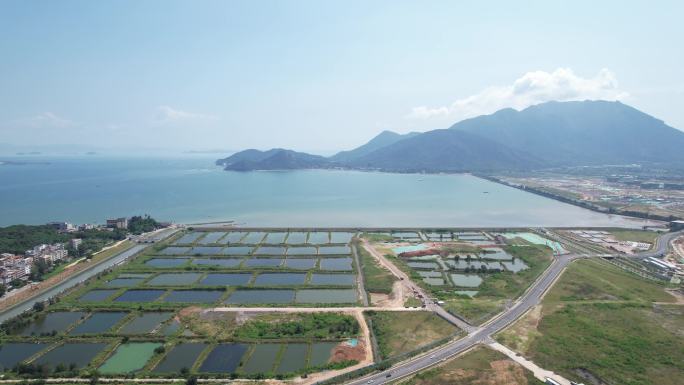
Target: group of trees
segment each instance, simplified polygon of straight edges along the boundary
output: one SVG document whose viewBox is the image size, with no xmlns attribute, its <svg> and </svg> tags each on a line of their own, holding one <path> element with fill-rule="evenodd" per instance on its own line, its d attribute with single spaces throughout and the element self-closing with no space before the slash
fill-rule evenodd
<svg viewBox="0 0 684 385">
<path fill-rule="evenodd" d="M 152 231 L 160 227 L 159 223 L 148 215 L 143 216 L 134 216 L 129 219 L 128 224 L 128 231 L 134 234 L 140 234 L 144 232 Z"/>
</svg>

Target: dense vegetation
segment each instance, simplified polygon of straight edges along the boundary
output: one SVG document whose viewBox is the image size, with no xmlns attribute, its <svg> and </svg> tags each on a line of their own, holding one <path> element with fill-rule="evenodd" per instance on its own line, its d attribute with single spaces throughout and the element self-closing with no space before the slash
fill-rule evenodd
<svg viewBox="0 0 684 385">
<path fill-rule="evenodd" d="M 159 223 L 148 215 L 143 216 L 134 216 L 129 219 L 128 224 L 128 231 L 134 234 L 140 234 L 144 232 L 152 231 L 160 227 Z"/>
<path fill-rule="evenodd" d="M 45 225 L 31 226 L 33 225 L 14 225 L 0 228 L 0 252 L 18 254 L 22 254 L 28 249 L 40 244 L 47 243 L 66 242 L 72 237 L 67 234 L 61 234 L 51 226 Z"/>
<path fill-rule="evenodd" d="M 300 314 L 288 320 L 280 319 L 270 320 L 253 320 L 248 322 L 236 329 L 234 335 L 239 338 L 258 339 L 315 338 L 326 338 L 335 339 L 356 337 L 359 332 L 359 325 L 355 318 L 347 315 L 331 313 L 312 313 L 308 314 Z"/>
</svg>

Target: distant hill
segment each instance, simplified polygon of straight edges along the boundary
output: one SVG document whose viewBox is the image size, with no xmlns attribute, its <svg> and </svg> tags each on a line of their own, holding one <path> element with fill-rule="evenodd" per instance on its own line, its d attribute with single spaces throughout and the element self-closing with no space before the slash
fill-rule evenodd
<svg viewBox="0 0 684 385">
<path fill-rule="evenodd" d="M 260 170 L 287 170 L 295 169 L 324 168 L 329 162 L 326 157 L 283 149 L 273 149 L 266 151 L 262 151 L 251 149 L 236 153 L 226 158 L 217 160 L 216 164 L 222 166 L 227 170 L 241 171 Z"/>
<path fill-rule="evenodd" d="M 669 126 L 657 119 L 619 102 L 595 101 L 577 102 L 547 102 L 518 111 L 506 108 L 493 114 L 460 121 L 447 129 L 401 135 L 388 131 L 383 132 L 367 143 L 353 150 L 341 152 L 329 158 L 280 149 L 266 151 L 246 150 L 216 162 L 229 170 L 254 170 L 344 167 L 359 169 L 377 169 L 390 171 L 465 172 L 516 170 L 530 170 L 561 166 L 640 163 L 659 163 L 671 165 L 684 165 L 684 133 Z"/>
<path fill-rule="evenodd" d="M 332 161 L 342 163 L 352 161 L 360 158 L 382 148 L 398 142 L 398 141 L 420 135 L 418 132 L 413 132 L 405 134 L 400 134 L 387 130 L 382 132 L 365 144 L 352 150 L 342 151 L 329 158 Z"/>
</svg>

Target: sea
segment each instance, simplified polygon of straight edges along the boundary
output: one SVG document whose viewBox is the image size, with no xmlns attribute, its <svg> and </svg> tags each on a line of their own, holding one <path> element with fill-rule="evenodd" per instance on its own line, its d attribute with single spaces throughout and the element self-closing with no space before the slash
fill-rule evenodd
<svg viewBox="0 0 684 385">
<path fill-rule="evenodd" d="M 214 164 L 214 157 L 192 155 L 168 157 L 119 157 L 95 156 L 50 157 L 44 156 L 4 157 L 0 166 L 0 227 L 15 224 L 41 224 L 51 221 L 64 221 L 74 223 L 102 223 L 108 218 L 148 214 L 159 220 L 187 224 L 232 221 L 242 226 L 285 227 L 577 227 L 639 227 L 644 221 L 594 212 L 465 174 L 404 174 L 335 170 L 313 170 L 234 172 L 225 171 Z"/>
</svg>

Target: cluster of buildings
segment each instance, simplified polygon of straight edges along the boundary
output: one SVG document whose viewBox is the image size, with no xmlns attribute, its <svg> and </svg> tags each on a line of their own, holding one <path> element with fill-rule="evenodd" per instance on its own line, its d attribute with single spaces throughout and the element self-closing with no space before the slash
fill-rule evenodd
<svg viewBox="0 0 684 385">
<path fill-rule="evenodd" d="M 68 252 L 64 244 L 60 243 L 54 244 L 43 244 L 26 251 L 23 256 L 6 253 L 0 254 L 0 284 L 7 285 L 16 280 L 27 280 L 31 272 L 32 267 L 37 260 L 41 260 L 48 264 L 51 264 L 64 259 L 68 258 Z"/>
<path fill-rule="evenodd" d="M 571 233 L 577 238 L 581 240 L 591 242 L 601 246 L 627 254 L 632 254 L 636 252 L 647 251 L 652 247 L 651 243 L 628 241 L 619 241 L 610 233 L 606 231 L 590 230 L 572 230 Z"/>
</svg>

